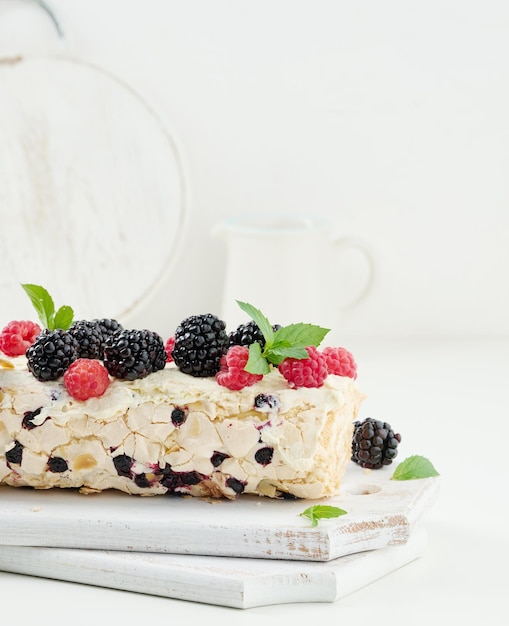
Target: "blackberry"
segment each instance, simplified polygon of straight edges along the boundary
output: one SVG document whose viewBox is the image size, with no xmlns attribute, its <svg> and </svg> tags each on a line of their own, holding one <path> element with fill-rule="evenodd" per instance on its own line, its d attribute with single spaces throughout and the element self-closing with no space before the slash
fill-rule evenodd
<svg viewBox="0 0 509 626">
<path fill-rule="evenodd" d="M 253 320 L 244 324 L 239 325 L 236 329 L 229 334 L 229 345 L 243 345 L 248 346 L 253 343 L 258 342 L 263 350 L 265 346 L 265 339 L 259 327 Z M 272 327 L 275 333 L 281 326 L 279 325 L 273 325 Z"/>
<path fill-rule="evenodd" d="M 160 481 L 160 484 L 167 488 L 169 494 L 183 493 L 187 493 L 191 486 L 197 485 L 203 481 L 209 478 L 205 475 L 193 470 L 189 471 L 174 471 L 168 463 L 163 470 L 163 476 Z"/>
<path fill-rule="evenodd" d="M 97 323 L 93 321 L 80 320 L 73 323 L 67 331 L 77 340 L 79 345 L 78 350 L 78 358 L 102 359 L 103 353 L 103 337 L 102 332 Z"/>
<path fill-rule="evenodd" d="M 215 467 L 219 467 L 225 459 L 230 458 L 230 455 L 227 454 L 222 452 L 216 451 L 215 450 L 210 458 L 211 464 Z"/>
<path fill-rule="evenodd" d="M 123 326 L 117 320 L 109 318 L 104 318 L 100 319 L 95 319 L 91 321 L 98 326 L 100 331 L 103 335 L 105 339 L 120 330 L 124 330 Z"/>
<path fill-rule="evenodd" d="M 245 487 L 247 483 L 246 481 L 243 481 L 231 476 L 226 479 L 225 483 L 226 487 L 231 489 L 238 495 L 244 492 Z"/>
<path fill-rule="evenodd" d="M 118 475 L 130 478 L 132 471 L 132 467 L 135 461 L 129 456 L 124 454 L 120 454 L 113 458 L 113 463 Z"/>
<path fill-rule="evenodd" d="M 24 446 L 17 440 L 15 440 L 13 445 L 10 449 L 5 452 L 5 459 L 8 465 L 13 464 L 21 465 L 23 453 Z"/>
<path fill-rule="evenodd" d="M 264 466 L 271 464 L 274 451 L 274 447 L 266 446 L 258 449 L 254 456 L 256 462 Z"/>
<path fill-rule="evenodd" d="M 128 380 L 134 380 L 142 378 L 165 367 L 167 357 L 162 338 L 155 332 L 148 330 L 124 330 L 118 331 L 107 339 L 104 350 L 104 365 L 110 375 L 116 378 Z"/>
<path fill-rule="evenodd" d="M 66 460 L 60 457 L 49 457 L 48 462 L 48 468 L 50 472 L 57 473 L 62 473 L 68 470 L 69 468 L 68 464 Z"/>
<path fill-rule="evenodd" d="M 255 397 L 254 402 L 254 407 L 256 410 L 268 412 L 272 409 L 276 409 L 280 407 L 280 401 L 278 396 L 261 393 Z"/>
<path fill-rule="evenodd" d="M 105 344 L 108 338 L 112 336 L 119 331 L 124 330 L 124 327 L 117 320 L 109 318 L 104 318 L 100 319 L 96 319 L 92 320 L 92 323 L 95 324 L 99 331 L 102 336 L 102 342 L 101 353 L 103 353 Z"/>
<path fill-rule="evenodd" d="M 354 421 L 354 431 L 352 439 L 352 457 L 350 459 L 362 467 L 372 469 L 379 469 L 383 466 L 391 464 L 398 452 L 397 448 L 401 440 L 401 434 L 395 434 L 390 424 L 382 421 L 371 418 L 367 418 L 362 421 Z"/>
<path fill-rule="evenodd" d="M 175 342 L 172 354 L 173 359 L 177 367 L 184 373 L 197 377 L 212 377 L 220 370 L 220 358 L 226 353 L 229 346 L 228 336 L 225 330 L 225 322 L 212 314 L 192 315 L 182 321 L 175 331 Z"/>
<path fill-rule="evenodd" d="M 180 426 L 186 421 L 187 417 L 187 412 L 186 410 L 179 407 L 175 407 L 177 408 L 174 408 L 171 414 L 171 420 L 174 425 L 174 426 L 178 427 Z"/>
<path fill-rule="evenodd" d="M 149 488 L 154 481 L 150 481 L 147 476 L 146 473 L 142 473 L 134 476 L 134 481 L 137 486 L 141 488 Z"/>
<path fill-rule="evenodd" d="M 33 344 L 28 348 L 26 353 L 28 370 L 40 381 L 46 381 L 55 380 L 61 377 L 67 369 L 78 357 L 78 341 L 69 333 L 61 329 L 52 330 L 44 329 L 37 337 Z"/>
</svg>

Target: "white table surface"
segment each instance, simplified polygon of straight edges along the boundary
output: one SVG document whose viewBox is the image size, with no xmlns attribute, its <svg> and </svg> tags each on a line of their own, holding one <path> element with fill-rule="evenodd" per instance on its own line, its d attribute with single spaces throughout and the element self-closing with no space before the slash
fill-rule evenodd
<svg viewBox="0 0 509 626">
<path fill-rule="evenodd" d="M 465 618 L 471 624 L 478 618 L 491 625 L 509 623 L 507 606 L 509 543 L 505 516 L 509 454 L 509 339 L 432 339 L 367 342 L 355 339 L 346 345 L 356 356 L 359 367 L 359 384 L 368 396 L 361 410 L 361 418 L 371 416 L 390 422 L 403 436 L 398 461 L 414 453 L 429 457 L 441 475 L 441 493 L 423 524 L 428 532 L 429 544 L 424 556 L 334 603 L 295 603 L 242 610 L 168 599 L 160 597 L 0 572 L 1 623 L 31 623 L 46 624 L 71 623 L 75 626 L 115 623 L 210 623 L 222 626 L 250 624 L 268 626 L 286 620 L 288 624 L 338 624 L 345 619 L 350 624 L 428 624 L 433 619 Z"/>
</svg>

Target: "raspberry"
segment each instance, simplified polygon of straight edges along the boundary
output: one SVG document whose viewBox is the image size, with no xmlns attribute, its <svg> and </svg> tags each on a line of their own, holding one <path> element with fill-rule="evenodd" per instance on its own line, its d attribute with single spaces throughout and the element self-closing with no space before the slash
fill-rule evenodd
<svg viewBox="0 0 509 626">
<path fill-rule="evenodd" d="M 166 361 L 169 362 L 173 362 L 173 358 L 172 353 L 175 343 L 175 336 L 170 336 L 165 343 L 165 352 L 166 350 L 167 357 Z"/>
<path fill-rule="evenodd" d="M 308 358 L 303 359 L 287 358 L 279 365 L 279 370 L 291 387 L 321 387 L 328 375 L 326 360 L 318 350 L 313 346 L 308 346 L 306 349 L 308 353 Z"/>
<path fill-rule="evenodd" d="M 220 368 L 215 377 L 218 384 L 233 390 L 240 390 L 247 386 L 251 386 L 262 379 L 264 375 L 258 374 L 252 374 L 244 369 L 249 357 L 249 348 L 246 346 L 232 346 L 222 357 L 220 361 Z"/>
<path fill-rule="evenodd" d="M 98 397 L 102 396 L 108 387 L 110 381 L 108 372 L 101 362 L 97 360 L 85 358 L 79 358 L 71 364 L 64 374 L 63 378 L 64 384 L 69 394 L 75 399 L 84 401 L 92 397 Z"/>
<path fill-rule="evenodd" d="M 31 321 L 11 321 L 2 331 L 0 335 L 0 350 L 5 354 L 12 357 L 24 355 L 26 351 L 33 343 L 41 331 L 41 327 L 37 324 Z"/>
<path fill-rule="evenodd" d="M 357 366 L 354 357 L 349 351 L 342 347 L 327 347 L 323 349 L 322 354 L 326 361 L 328 373 L 340 376 L 349 377 L 353 379 L 357 379 Z"/>
</svg>

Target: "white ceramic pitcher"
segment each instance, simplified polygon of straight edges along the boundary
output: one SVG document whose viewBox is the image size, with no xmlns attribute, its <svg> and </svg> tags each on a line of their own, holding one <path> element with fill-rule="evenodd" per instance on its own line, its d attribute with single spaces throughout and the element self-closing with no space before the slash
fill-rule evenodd
<svg viewBox="0 0 509 626">
<path fill-rule="evenodd" d="M 224 238 L 227 246 L 227 262 L 224 282 L 221 315 L 229 330 L 249 320 L 237 304 L 237 300 L 248 302 L 261 310 L 273 324 L 285 325 L 300 322 L 316 324 L 329 328 L 338 328 L 342 311 L 359 303 L 368 293 L 373 281 L 373 259 L 364 244 L 352 238 L 332 238 L 332 223 L 323 219 L 299 217 L 263 217 L 231 219 L 218 224 L 212 232 Z M 338 281 L 338 266 L 341 262 L 342 254 L 347 249 L 358 251 L 356 257 L 363 266 L 357 274 L 362 276 L 349 300 L 345 301 L 342 285 Z"/>
</svg>

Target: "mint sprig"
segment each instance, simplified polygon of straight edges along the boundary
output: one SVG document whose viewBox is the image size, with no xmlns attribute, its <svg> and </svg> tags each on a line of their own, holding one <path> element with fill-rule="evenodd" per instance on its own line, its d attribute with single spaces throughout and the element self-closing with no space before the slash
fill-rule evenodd
<svg viewBox="0 0 509 626">
<path fill-rule="evenodd" d="M 21 284 L 22 287 L 29 297 L 33 305 L 44 328 L 51 330 L 60 329 L 67 330 L 73 322 L 74 312 L 70 306 L 66 305 L 62 306 L 56 311 L 53 299 L 47 290 L 42 286 L 31 284 Z"/>
<path fill-rule="evenodd" d="M 241 309 L 248 314 L 257 325 L 264 336 L 265 344 L 263 351 L 259 343 L 255 342 L 249 346 L 249 357 L 245 367 L 246 371 L 255 374 L 266 374 L 270 372 L 270 364 L 278 365 L 286 358 L 304 359 L 308 357 L 306 346 L 319 346 L 330 329 L 323 328 L 312 324 L 302 323 L 293 324 L 282 327 L 275 331 L 267 318 L 259 309 L 248 303 L 237 301 Z"/>
<path fill-rule="evenodd" d="M 300 515 L 301 516 L 310 519 L 312 527 L 316 527 L 320 519 L 326 519 L 335 518 L 347 514 L 347 511 L 340 508 L 328 505 L 314 505 L 304 510 Z"/>
<path fill-rule="evenodd" d="M 439 476 L 439 474 L 429 459 L 423 456 L 417 455 L 412 455 L 400 463 L 396 468 L 391 478 L 393 480 L 408 480 L 419 479 L 436 476 Z"/>
</svg>

